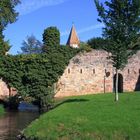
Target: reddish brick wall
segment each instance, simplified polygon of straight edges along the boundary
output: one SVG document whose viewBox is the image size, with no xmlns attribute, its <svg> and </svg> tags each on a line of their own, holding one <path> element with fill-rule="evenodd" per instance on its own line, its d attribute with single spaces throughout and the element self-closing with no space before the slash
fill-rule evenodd
<svg viewBox="0 0 140 140">
<path fill-rule="evenodd" d="M 87 53 L 79 54 L 73 58 L 67 68 L 66 68 L 64 73 L 60 78 L 57 84 L 57 90 L 56 97 L 70 96 L 75 95 L 81 95 L 88 94 L 101 93 L 112 92 L 113 90 L 114 72 L 115 74 L 114 69 L 111 64 L 107 59 L 108 53 L 104 51 L 98 50 L 91 50 L 93 51 Z M 137 53 L 137 54 L 132 57 L 129 61 L 128 65 L 125 67 L 123 71 L 119 71 L 119 72 L 122 76 L 122 78 L 121 82 L 124 82 L 120 85 L 123 85 L 123 91 L 133 91 L 137 88 L 139 91 L 140 89 L 140 80 L 139 76 L 140 70 L 140 52 Z"/>
</svg>

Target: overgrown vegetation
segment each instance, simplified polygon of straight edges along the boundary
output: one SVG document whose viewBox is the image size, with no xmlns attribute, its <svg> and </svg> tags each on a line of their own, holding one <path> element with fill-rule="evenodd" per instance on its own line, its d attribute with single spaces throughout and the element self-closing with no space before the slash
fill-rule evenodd
<svg viewBox="0 0 140 140">
<path fill-rule="evenodd" d="M 101 37 L 95 37 L 97 38 L 92 38 L 87 41 L 87 43 L 90 47 L 91 45 L 91 48 L 96 49 L 100 49 L 98 50 L 103 49 L 107 49 L 105 48 L 109 47 L 110 43 L 109 45 L 109 40 L 105 39 Z"/>
<path fill-rule="evenodd" d="M 24 131 L 24 134 L 31 140 L 44 140 L 49 139 L 56 140 L 60 139 L 75 140 L 139 140 L 140 138 L 140 118 L 139 120 L 140 112 L 140 104 L 139 106 L 140 98 L 140 93 L 130 93 L 128 94 L 120 94 L 121 100 L 117 103 L 112 101 L 114 97 L 114 94 L 91 95 L 81 96 L 68 98 L 59 103 L 55 109 L 48 112 L 40 116 L 40 118 L 31 123 Z"/>
<path fill-rule="evenodd" d="M 68 64 L 70 59 L 79 52 L 79 50 L 70 48 L 70 47 L 59 46 L 57 47 L 48 47 L 48 52 L 43 54 L 22 55 L 11 56 L 11 55 L 0 57 L 0 78 L 1 76 L 6 83 L 7 83 L 9 87 L 13 87 L 17 89 L 18 93 L 18 97 L 29 102 L 35 102 L 42 108 L 49 108 L 52 102 L 52 101 L 54 94 L 54 85 L 57 81 L 60 76 L 62 75 L 65 68 Z"/>
</svg>

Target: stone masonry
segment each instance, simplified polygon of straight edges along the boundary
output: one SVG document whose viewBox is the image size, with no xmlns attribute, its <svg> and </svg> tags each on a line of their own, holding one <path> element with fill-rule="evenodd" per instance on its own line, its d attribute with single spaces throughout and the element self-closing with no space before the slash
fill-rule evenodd
<svg viewBox="0 0 140 140">
<path fill-rule="evenodd" d="M 92 50 L 91 52 L 87 52 L 78 54 L 78 55 L 71 59 L 71 60 L 68 66 L 65 70 L 63 74 L 60 78 L 57 84 L 57 90 L 55 97 L 59 97 L 81 95 L 89 94 L 104 93 L 113 92 L 114 88 L 115 75 L 115 71 L 111 63 L 107 58 L 109 55 L 108 53 L 102 50 Z M 136 91 L 140 90 L 140 52 L 137 53 L 137 54 L 132 57 L 127 65 L 122 71 L 119 71 L 119 81 L 118 90 L 122 92 L 129 91 Z"/>
<path fill-rule="evenodd" d="M 11 96 L 15 96 L 17 94 L 17 90 L 16 89 L 11 87 L 10 89 L 5 82 L 1 79 L 0 80 L 0 100 L 6 99 L 7 97 Z"/>
<path fill-rule="evenodd" d="M 63 74 L 59 79 L 58 83 L 56 85 L 56 93 L 55 97 L 60 97 L 71 96 L 80 95 L 91 94 L 104 93 L 113 92 L 114 88 L 115 75 L 115 71 L 111 63 L 107 58 L 109 55 L 108 53 L 102 50 L 93 50 L 90 52 L 80 53 L 70 60 L 70 62 Z M 119 84 L 118 89 L 120 92 L 133 91 L 140 91 L 140 51 L 130 59 L 129 58 L 129 62 L 125 68 L 121 71 L 119 71 Z M 13 96 L 17 93 L 16 89 L 12 88 L 8 88 L 5 82 L 0 79 L 0 99 L 2 99 L 5 97 Z"/>
<path fill-rule="evenodd" d="M 0 99 L 1 99 L 5 96 L 9 96 L 9 90 L 5 82 L 1 80 L 3 79 L 0 79 L 0 80 Z"/>
</svg>

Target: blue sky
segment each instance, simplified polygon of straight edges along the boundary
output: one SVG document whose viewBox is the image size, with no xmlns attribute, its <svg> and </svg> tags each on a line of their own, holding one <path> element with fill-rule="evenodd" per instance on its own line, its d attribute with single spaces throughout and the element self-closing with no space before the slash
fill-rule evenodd
<svg viewBox="0 0 140 140">
<path fill-rule="evenodd" d="M 11 55 L 12 54 L 16 54 L 20 49 L 22 45 L 22 41 L 26 39 L 26 37 L 31 35 L 33 34 L 38 40 L 42 41 L 42 36 L 44 29 L 50 26 L 55 26 L 60 30 L 61 36 L 61 44 L 65 44 L 68 38 L 68 37 L 73 21 L 79 37 L 81 41 L 86 41 L 91 38 L 94 37 L 101 36 L 102 32 L 102 30 L 101 30 L 103 26 L 101 23 L 97 22 L 97 11 L 93 0 L 21 0 L 21 4 L 16 7 L 17 11 L 19 12 L 19 16 L 17 21 L 15 23 L 8 25 L 8 26 L 4 32 L 6 40 L 10 40 L 10 45 L 11 43 L 12 47 L 10 50 Z M 101 0 L 99 1 L 103 1 L 105 0 Z"/>
</svg>

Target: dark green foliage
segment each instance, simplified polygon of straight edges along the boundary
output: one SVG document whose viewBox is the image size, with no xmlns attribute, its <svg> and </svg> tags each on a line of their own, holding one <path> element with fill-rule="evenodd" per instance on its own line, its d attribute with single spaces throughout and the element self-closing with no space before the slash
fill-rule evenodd
<svg viewBox="0 0 140 140">
<path fill-rule="evenodd" d="M 20 53 L 27 54 L 32 54 L 41 53 L 42 51 L 42 44 L 39 40 L 38 41 L 34 35 L 30 35 L 32 36 L 27 36 L 26 41 L 25 39 L 22 43 L 22 47 L 21 48 L 22 52 Z"/>
<path fill-rule="evenodd" d="M 8 87 L 13 87 L 17 89 L 18 91 L 18 95 L 22 97 L 22 99 L 27 100 L 33 101 L 37 102 L 40 107 L 43 108 L 49 108 L 52 103 L 52 99 L 55 93 L 54 92 L 54 85 L 57 81 L 59 77 L 63 74 L 65 67 L 68 65 L 69 61 L 79 50 L 73 49 L 65 46 L 61 47 L 48 47 L 49 51 L 47 53 L 41 54 L 24 55 L 10 56 L 4 56 L 0 58 L 0 66 L 1 64 L 0 71 L 0 77 L 2 77 L 5 82 L 10 86 Z"/>
<path fill-rule="evenodd" d="M 16 21 L 16 16 L 17 18 L 18 14 L 15 10 L 15 8 L 14 10 L 15 6 L 19 3 L 19 0 L 1 0 L 0 3 L 0 51 L 2 55 L 6 53 L 8 51 L 9 47 L 8 43 L 4 41 L 4 37 L 3 32 L 7 26 L 7 25 L 12 23 Z"/>
<path fill-rule="evenodd" d="M 82 51 L 81 52 L 85 51 L 88 52 L 92 50 L 92 49 L 89 44 L 88 44 L 84 42 L 80 42 L 80 48 L 78 48 Z"/>
<path fill-rule="evenodd" d="M 53 26 L 49 27 L 48 28 L 44 30 L 43 37 L 43 41 L 44 45 L 43 50 L 45 52 L 47 52 L 47 47 L 56 47 L 60 45 L 60 34 L 59 30 L 55 27 L 51 27 Z"/>
<path fill-rule="evenodd" d="M 101 37 L 96 37 L 98 38 L 92 38 L 87 41 L 87 43 L 90 47 L 91 45 L 91 48 L 96 49 L 104 49 L 108 47 L 109 47 L 109 40 L 105 39 Z"/>
<path fill-rule="evenodd" d="M 4 40 L 0 38 L 0 56 L 5 55 L 9 50 L 11 46 L 9 45 L 9 41 L 2 41 Z"/>
<path fill-rule="evenodd" d="M 1 0 L 0 3 L 0 10 L 1 8 L 0 17 L 0 34 L 2 32 L 9 23 L 11 23 L 15 22 L 16 18 L 18 14 L 15 10 L 15 8 L 14 10 L 15 6 L 19 3 L 19 0 Z"/>
<path fill-rule="evenodd" d="M 18 108 L 20 101 L 19 95 L 14 95 L 16 96 L 11 96 L 6 100 L 5 105 L 7 107 L 10 109 L 14 110 L 18 109 Z"/>
</svg>

